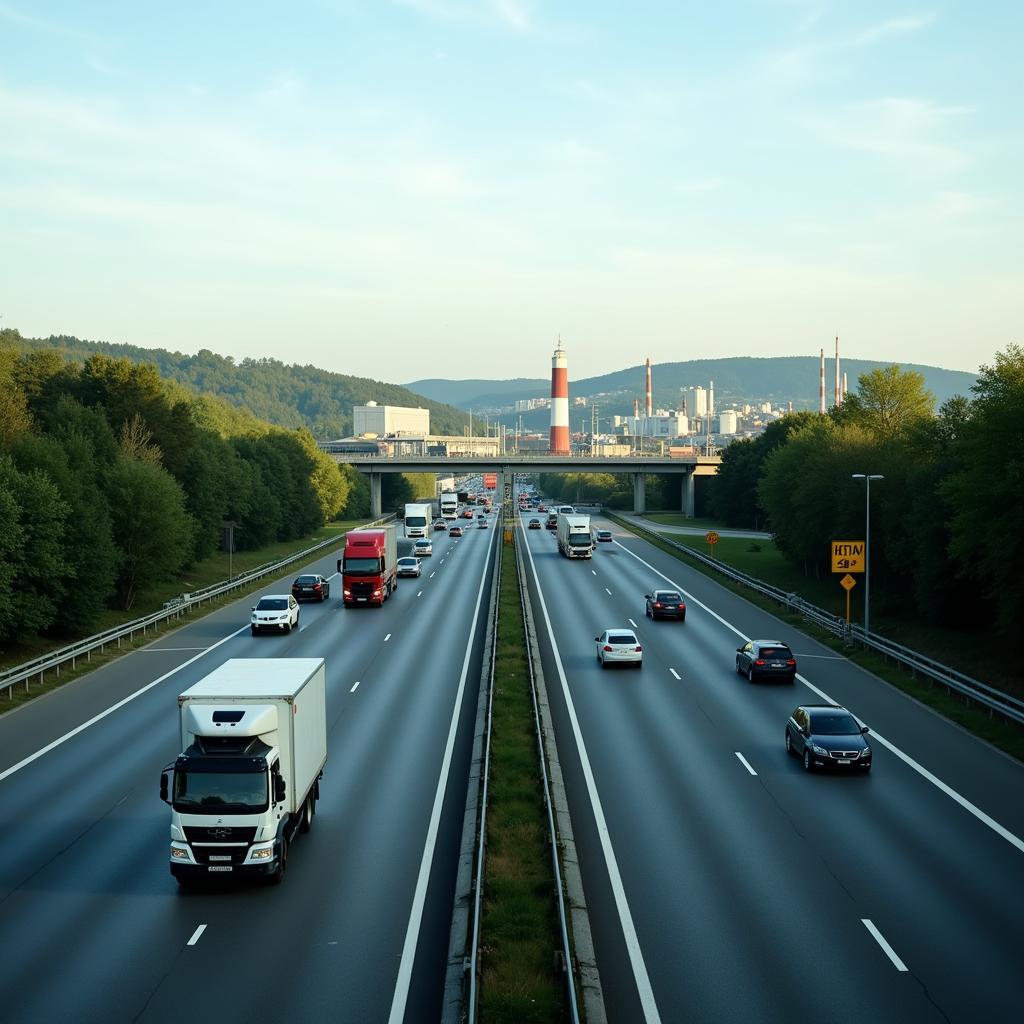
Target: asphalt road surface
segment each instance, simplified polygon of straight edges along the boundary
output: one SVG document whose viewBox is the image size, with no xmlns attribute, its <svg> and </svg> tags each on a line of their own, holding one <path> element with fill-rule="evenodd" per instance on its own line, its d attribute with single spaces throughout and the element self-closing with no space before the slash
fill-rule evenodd
<svg viewBox="0 0 1024 1024">
<path fill-rule="evenodd" d="M 248 619 L 257 594 L 234 603 L 0 719 L 0 971 L 0 1020 L 5 1022 L 242 1021 L 436 1022 L 441 999 L 492 562 L 497 531 L 471 529 L 461 541 L 438 534 L 420 580 L 405 579 L 382 609 L 342 609 L 335 551 L 302 569 L 333 577 L 329 602 L 302 605 L 300 630 L 287 636 L 249 636 Z M 280 888 L 234 885 L 181 893 L 169 873 L 169 809 L 158 798 L 159 771 L 178 754 L 178 694 L 229 657 L 326 657 L 329 755 L 313 828 L 293 844 L 287 876 Z M 287 592 L 293 575 L 261 592 Z"/>
<path fill-rule="evenodd" d="M 609 1018 L 613 1022 L 851 1021 L 882 1022 L 1020 1020 L 1024 1011 L 1024 767 L 655 547 L 596 517 L 595 525 L 612 529 L 616 541 L 597 545 L 592 561 L 561 558 L 553 531 L 521 529 L 544 663 Z M 798 703 L 831 701 L 843 704 L 870 727 L 875 762 L 869 776 L 809 774 L 784 752 L 784 723 Z M 752 684 L 735 672 L 735 650 L 747 637 L 788 640 L 797 656 L 800 675 L 794 684 Z M 610 626 L 634 626 L 644 649 L 643 669 L 598 666 L 594 636 Z M 657 586 L 681 588 L 688 604 L 686 622 L 646 620 L 644 594 Z"/>
</svg>

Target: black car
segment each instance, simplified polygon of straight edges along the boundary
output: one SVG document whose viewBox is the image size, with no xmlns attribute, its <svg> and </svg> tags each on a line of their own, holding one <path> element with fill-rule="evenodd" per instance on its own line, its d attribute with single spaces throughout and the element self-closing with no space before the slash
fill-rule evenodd
<svg viewBox="0 0 1024 1024">
<path fill-rule="evenodd" d="M 646 604 L 645 615 L 653 619 L 662 618 L 674 618 L 685 622 L 686 606 L 681 595 L 677 591 L 663 590 L 657 590 L 652 593 L 645 595 Z"/>
<path fill-rule="evenodd" d="M 539 518 L 530 518 L 528 525 L 528 529 L 541 529 L 541 524 Z"/>
<path fill-rule="evenodd" d="M 789 647 L 784 642 L 773 640 L 753 640 L 736 649 L 736 671 L 741 674 L 745 674 L 751 683 L 763 678 L 784 680 L 792 683 L 795 678 L 797 667 L 796 659 Z"/>
<path fill-rule="evenodd" d="M 298 602 L 305 599 L 323 601 L 329 599 L 330 583 L 321 575 L 300 575 L 294 582 L 291 588 L 292 595 Z"/>
<path fill-rule="evenodd" d="M 823 704 L 797 706 L 786 724 L 785 745 L 787 753 L 802 757 L 804 767 L 808 772 L 821 768 L 867 772 L 871 770 L 872 750 L 866 738 L 868 727 L 862 726 L 850 712 L 839 706 Z"/>
</svg>

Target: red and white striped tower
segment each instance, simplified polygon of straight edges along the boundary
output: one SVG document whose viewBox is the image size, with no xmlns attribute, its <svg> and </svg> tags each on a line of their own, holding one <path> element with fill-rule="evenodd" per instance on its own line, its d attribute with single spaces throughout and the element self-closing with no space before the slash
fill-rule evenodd
<svg viewBox="0 0 1024 1024">
<path fill-rule="evenodd" d="M 551 409 L 551 419 L 549 447 L 552 454 L 569 454 L 570 449 L 569 438 L 567 359 L 559 338 L 558 348 L 554 351 L 552 358 Z"/>
<path fill-rule="evenodd" d="M 653 416 L 652 389 L 651 362 L 648 356 L 645 363 L 645 416 L 649 418 Z"/>
<path fill-rule="evenodd" d="M 835 339 L 835 372 L 834 395 L 834 405 L 837 407 L 841 405 L 841 383 L 840 366 L 839 343 L 838 335 Z"/>
<path fill-rule="evenodd" d="M 633 415 L 634 419 L 639 419 L 639 400 L 634 397 L 633 404 Z"/>
<path fill-rule="evenodd" d="M 820 372 L 819 395 L 819 411 L 822 415 L 826 412 L 825 395 L 825 359 L 823 347 L 820 351 Z"/>
</svg>

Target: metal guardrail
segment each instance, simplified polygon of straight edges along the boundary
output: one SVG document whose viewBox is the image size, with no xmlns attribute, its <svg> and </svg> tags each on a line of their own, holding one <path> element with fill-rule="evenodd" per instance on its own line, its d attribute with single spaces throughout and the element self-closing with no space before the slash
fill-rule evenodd
<svg viewBox="0 0 1024 1024">
<path fill-rule="evenodd" d="M 71 661 L 72 670 L 80 657 L 89 660 L 94 651 L 103 651 L 106 645 L 116 642 L 120 649 L 122 639 L 133 640 L 137 632 L 147 633 L 150 627 L 155 627 L 192 609 L 211 599 L 241 588 L 298 560 L 339 543 L 339 537 L 331 537 L 280 560 L 266 563 L 236 577 L 184 594 L 165 603 L 162 610 L 130 621 L 25 662 L 0 673 L 0 690 L 5 689 L 10 700 L 15 685 L 24 684 L 27 693 L 31 682 L 38 675 L 40 684 L 48 671 L 60 672 L 61 667 Z M 381 525 L 395 519 L 393 514 L 371 521 L 367 526 Z"/>
<path fill-rule="evenodd" d="M 808 621 L 843 639 L 848 644 L 857 644 L 892 660 L 915 676 L 919 675 L 956 693 L 967 701 L 985 707 L 991 715 L 998 714 L 1018 724 L 1024 724 L 1024 700 L 993 687 L 921 653 L 873 632 L 865 632 L 861 626 L 848 624 L 843 617 L 835 615 L 815 606 L 798 595 L 772 586 L 677 542 L 628 520 L 609 514 L 616 521 L 628 529 L 654 536 L 662 543 L 667 544 L 714 571 L 779 603 Z"/>
</svg>

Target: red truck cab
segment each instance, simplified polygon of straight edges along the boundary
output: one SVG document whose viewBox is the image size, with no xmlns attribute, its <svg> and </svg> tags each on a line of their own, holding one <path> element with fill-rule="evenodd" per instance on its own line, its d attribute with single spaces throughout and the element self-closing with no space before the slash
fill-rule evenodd
<svg viewBox="0 0 1024 1024">
<path fill-rule="evenodd" d="M 397 542 L 394 524 L 385 527 L 350 531 L 346 534 L 343 558 L 337 563 L 342 579 L 343 605 L 372 604 L 381 605 L 397 587 Z"/>
</svg>

